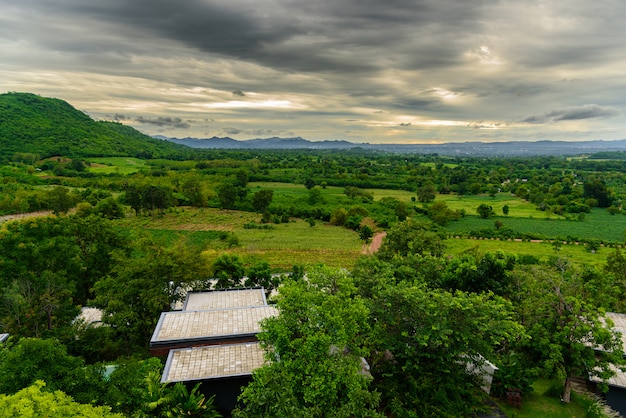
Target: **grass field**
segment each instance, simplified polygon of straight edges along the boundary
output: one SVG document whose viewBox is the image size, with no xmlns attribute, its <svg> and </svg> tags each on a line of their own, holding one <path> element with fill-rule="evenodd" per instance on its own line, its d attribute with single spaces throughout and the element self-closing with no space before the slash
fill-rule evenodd
<svg viewBox="0 0 626 418">
<path fill-rule="evenodd" d="M 533 385 L 534 392 L 524 396 L 522 403 L 522 407 L 518 408 L 509 405 L 503 400 L 498 402 L 500 407 L 509 418 L 584 418 L 589 416 L 587 412 L 593 401 L 572 391 L 572 401 L 568 404 L 562 403 L 558 397 L 550 396 L 551 389 L 555 383 L 548 380 L 538 380 Z"/>
<path fill-rule="evenodd" d="M 163 215 L 132 217 L 119 220 L 118 225 L 127 228 L 136 227 L 150 232 L 155 238 L 171 243 L 180 238 L 187 238 L 191 244 L 205 248 L 205 255 L 210 258 L 216 257 L 225 252 L 238 254 L 247 265 L 259 259 L 269 262 L 274 271 L 290 271 L 295 264 L 324 264 L 335 267 L 350 268 L 361 254 L 363 243 L 355 232 L 346 228 L 327 225 L 319 222 L 313 227 L 303 220 L 294 220 L 287 224 L 271 224 L 272 229 L 245 229 L 244 224 L 251 222 L 259 222 L 259 215 L 247 212 L 213 209 L 179 208 Z M 239 245 L 228 249 L 225 232 L 237 239 Z"/>
<path fill-rule="evenodd" d="M 493 253 L 497 251 L 502 251 L 507 254 L 528 255 L 534 256 L 542 262 L 548 261 L 552 256 L 556 256 L 555 250 L 551 243 L 545 242 L 524 242 L 492 240 L 462 239 L 458 239 L 454 238 L 445 240 L 446 249 L 446 253 L 452 255 L 457 255 L 465 251 L 476 249 L 481 254 L 489 252 Z M 591 253 L 585 249 L 583 245 L 562 245 L 559 251 L 560 256 L 570 259 L 574 264 L 581 265 L 592 265 L 598 267 L 605 265 L 607 257 L 615 250 L 608 248 L 601 248 L 597 252 Z"/>
<path fill-rule="evenodd" d="M 89 172 L 100 174 L 132 174 L 139 171 L 146 166 L 146 161 L 137 158 L 127 157 L 94 157 L 89 159 L 91 165 L 88 169 Z"/>
<path fill-rule="evenodd" d="M 523 233 L 529 232 L 552 238 L 559 237 L 565 238 L 569 236 L 579 239 L 595 239 L 613 242 L 624 242 L 626 227 L 626 215 L 610 215 L 605 209 L 594 209 L 581 221 L 560 219 L 541 217 L 543 213 L 535 210 L 536 217 L 528 218 L 522 218 L 510 216 L 500 216 L 484 219 L 477 216 L 467 216 L 457 221 L 451 222 L 446 225 L 446 229 L 453 234 L 484 229 L 494 229 L 495 220 L 500 220 L 504 227 Z"/>
</svg>

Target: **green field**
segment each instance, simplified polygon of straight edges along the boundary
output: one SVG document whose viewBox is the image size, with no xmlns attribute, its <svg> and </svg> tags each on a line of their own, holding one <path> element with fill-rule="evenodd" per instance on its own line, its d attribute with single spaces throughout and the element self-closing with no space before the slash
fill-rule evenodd
<svg viewBox="0 0 626 418">
<path fill-rule="evenodd" d="M 593 401 L 572 391 L 572 401 L 568 404 L 561 402 L 558 396 L 553 396 L 551 392 L 554 392 L 554 382 L 548 380 L 540 379 L 533 384 L 533 392 L 524 396 L 522 400 L 522 406 L 518 408 L 508 405 L 505 400 L 500 400 L 498 404 L 508 418 L 573 418 L 578 417 L 582 418 L 590 416 L 587 412 Z"/>
<path fill-rule="evenodd" d="M 542 262 L 546 262 L 552 257 L 557 255 L 554 246 L 548 242 L 528 242 L 508 241 L 481 239 L 464 239 L 450 238 L 445 241 L 446 249 L 446 253 L 453 255 L 457 255 L 463 252 L 476 249 L 481 254 L 489 252 L 493 253 L 497 251 L 502 251 L 507 254 L 515 254 L 519 256 L 530 255 L 535 257 Z M 577 265 L 592 265 L 598 267 L 605 265 L 607 257 L 615 250 L 610 248 L 601 248 L 594 253 L 587 251 L 583 245 L 562 245 L 559 250 L 559 256 L 567 258 Z"/>
<path fill-rule="evenodd" d="M 89 159 L 90 165 L 87 171 L 97 174 L 121 174 L 126 175 L 135 173 L 146 167 L 146 161 L 141 159 L 129 157 L 94 157 Z"/>
<path fill-rule="evenodd" d="M 626 227 L 626 215 L 610 215 L 605 209 L 593 209 L 590 214 L 586 214 L 584 221 L 558 219 L 554 217 L 546 218 L 544 213 L 535 210 L 536 217 L 528 218 L 522 218 L 510 216 L 500 216 L 484 219 L 477 216 L 467 216 L 457 221 L 451 222 L 446 225 L 446 230 L 453 234 L 460 234 L 464 232 L 486 229 L 494 229 L 495 220 L 499 220 L 503 223 L 503 227 L 522 233 L 533 233 L 550 238 L 562 237 L 561 238 L 573 237 L 580 240 L 591 239 L 620 243 L 624 242 Z"/>
<path fill-rule="evenodd" d="M 119 225 L 125 228 L 136 227 L 149 231 L 155 238 L 170 242 L 183 237 L 193 244 L 206 249 L 204 253 L 209 258 L 216 257 L 226 251 L 237 254 L 248 264 L 262 258 L 268 262 L 275 271 L 289 271 L 295 264 L 315 264 L 322 263 L 330 266 L 350 268 L 361 254 L 363 243 L 355 232 L 346 228 L 328 225 L 318 222 L 313 228 L 305 221 L 295 219 L 287 224 L 270 224 L 272 229 L 246 229 L 243 224 L 260 221 L 260 215 L 247 212 L 206 209 L 186 208 L 171 211 L 163 215 L 131 217 L 117 221 Z M 237 238 L 239 245 L 232 248 L 227 247 L 229 235 Z"/>
</svg>

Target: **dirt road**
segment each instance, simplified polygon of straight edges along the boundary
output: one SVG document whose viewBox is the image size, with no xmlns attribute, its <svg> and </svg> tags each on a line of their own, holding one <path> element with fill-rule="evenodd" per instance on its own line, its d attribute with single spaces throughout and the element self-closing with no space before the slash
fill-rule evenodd
<svg viewBox="0 0 626 418">
<path fill-rule="evenodd" d="M 365 245 L 363 249 L 363 254 L 367 254 L 370 255 L 374 253 L 379 249 L 382 244 L 382 239 L 386 236 L 386 232 L 383 231 L 374 235 L 369 245 Z"/>
</svg>

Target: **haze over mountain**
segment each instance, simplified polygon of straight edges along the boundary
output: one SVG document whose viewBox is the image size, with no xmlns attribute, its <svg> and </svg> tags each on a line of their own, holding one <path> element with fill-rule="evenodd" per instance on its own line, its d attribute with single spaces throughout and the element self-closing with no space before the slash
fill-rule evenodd
<svg viewBox="0 0 626 418">
<path fill-rule="evenodd" d="M 9 93 L 0 95 L 0 157 L 10 158 L 16 153 L 34 153 L 43 158 L 58 155 L 73 157 L 116 156 L 132 156 L 144 158 L 193 158 L 201 149 L 315 149 L 341 150 L 356 149 L 400 153 L 436 154 L 455 156 L 515 156 L 538 155 L 575 155 L 606 151 L 626 151 L 626 140 L 567 142 L 563 141 L 511 142 L 461 142 L 437 144 L 374 144 L 335 140 L 310 141 L 301 137 L 276 137 L 238 140 L 228 137 L 214 137 L 206 139 L 192 138 L 172 138 L 164 136 L 150 137 L 129 126 L 114 122 L 96 121 L 63 100 L 52 98 L 45 98 L 29 93 Z"/>
<path fill-rule="evenodd" d="M 436 154 L 451 156 L 514 156 L 555 155 L 573 155 L 588 154 L 605 151 L 626 151 L 626 140 L 604 141 L 600 140 L 572 142 L 562 141 L 538 141 L 532 142 L 522 141 L 500 142 L 461 142 L 438 144 L 379 144 L 357 143 L 341 140 L 310 141 L 300 137 L 284 138 L 273 137 L 239 141 L 229 137 L 213 137 L 204 139 L 196 138 L 171 138 L 158 135 L 156 138 L 195 148 L 210 149 L 326 149 L 343 150 L 360 148 L 361 149 L 400 153 Z"/>
</svg>

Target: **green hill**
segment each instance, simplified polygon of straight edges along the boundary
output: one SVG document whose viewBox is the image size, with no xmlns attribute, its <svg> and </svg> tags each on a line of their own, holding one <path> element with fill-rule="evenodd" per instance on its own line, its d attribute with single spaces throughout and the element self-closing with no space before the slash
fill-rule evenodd
<svg viewBox="0 0 626 418">
<path fill-rule="evenodd" d="M 36 153 L 42 158 L 58 155 L 74 157 L 130 156 L 144 158 L 181 158 L 190 156 L 193 151 L 190 148 L 147 136 L 132 128 L 118 123 L 111 122 L 95 121 L 63 100 L 43 97 L 28 93 L 0 93 L 0 159 L 9 159 L 17 153 Z"/>
</svg>

